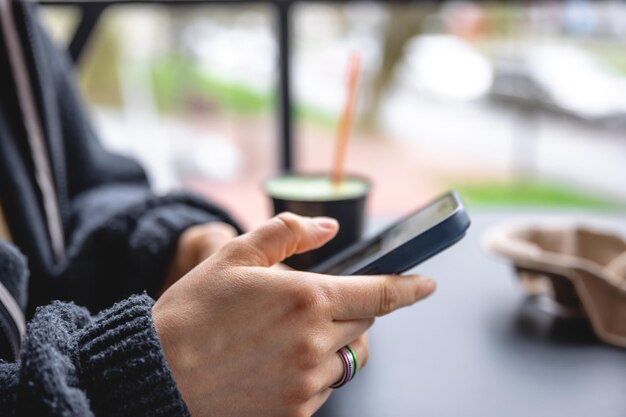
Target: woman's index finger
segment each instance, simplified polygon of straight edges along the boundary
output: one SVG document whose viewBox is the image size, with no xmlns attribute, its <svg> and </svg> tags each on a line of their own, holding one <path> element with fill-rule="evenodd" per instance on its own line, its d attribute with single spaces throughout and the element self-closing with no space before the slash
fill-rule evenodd
<svg viewBox="0 0 626 417">
<path fill-rule="evenodd" d="M 434 292 L 436 285 L 432 279 L 421 276 L 409 276 L 382 275 L 378 276 L 347 276 L 339 277 L 323 276 L 324 285 L 330 302 L 331 313 L 334 320 L 350 320 L 383 316 L 403 307 L 411 305 L 427 297 Z"/>
</svg>

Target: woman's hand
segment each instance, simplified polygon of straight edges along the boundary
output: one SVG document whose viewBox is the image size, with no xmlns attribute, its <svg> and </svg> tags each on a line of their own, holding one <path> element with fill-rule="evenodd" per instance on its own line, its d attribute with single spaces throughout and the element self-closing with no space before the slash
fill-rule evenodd
<svg viewBox="0 0 626 417">
<path fill-rule="evenodd" d="M 329 387 L 343 375 L 343 364 L 336 351 L 348 343 L 355 349 L 361 367 L 368 361 L 367 341 L 363 336 L 376 317 L 414 303 L 432 293 L 436 287 L 432 280 L 420 277 L 366 276 L 335 277 L 295 271 L 281 271 L 270 267 L 291 255 L 320 247 L 335 235 L 338 227 L 335 221 L 327 218 L 305 218 L 287 213 L 275 217 L 259 229 L 234 239 L 175 284 L 157 301 L 152 310 L 155 325 L 174 378 L 193 417 L 209 416 L 232 417 L 258 416 L 310 416 L 325 402 L 332 391 Z"/>
<path fill-rule="evenodd" d="M 193 269 L 201 262 L 215 253 L 223 246 L 237 236 L 237 232 L 234 227 L 226 223 L 220 222 L 213 222 L 211 223 L 198 225 L 190 227 L 182 233 L 178 240 L 176 251 L 171 263 L 165 279 L 157 296 L 162 295 L 165 291 L 179 279 Z"/>
</svg>

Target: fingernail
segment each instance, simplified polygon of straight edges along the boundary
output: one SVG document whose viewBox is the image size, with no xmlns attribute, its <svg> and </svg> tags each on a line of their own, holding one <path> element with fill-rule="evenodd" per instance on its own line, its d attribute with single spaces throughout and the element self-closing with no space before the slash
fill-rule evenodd
<svg viewBox="0 0 626 417">
<path fill-rule="evenodd" d="M 424 287 L 430 292 L 434 291 L 436 287 L 436 283 L 433 279 L 429 278 L 424 278 L 423 283 L 424 283 Z"/>
<path fill-rule="evenodd" d="M 338 223 L 335 219 L 328 217 L 316 217 L 312 219 L 314 220 L 315 225 L 323 229 L 329 230 L 333 230 L 337 228 L 338 227 Z"/>
</svg>

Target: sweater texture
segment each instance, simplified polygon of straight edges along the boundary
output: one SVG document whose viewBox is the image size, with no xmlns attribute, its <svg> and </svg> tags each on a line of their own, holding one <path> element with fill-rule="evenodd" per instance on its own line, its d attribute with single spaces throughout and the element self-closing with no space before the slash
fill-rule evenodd
<svg viewBox="0 0 626 417">
<path fill-rule="evenodd" d="M 153 300 L 145 294 L 131 297 L 92 317 L 87 310 L 74 304 L 56 301 L 38 309 L 28 327 L 28 336 L 22 348 L 21 361 L 14 363 L 0 362 L 0 416 L 117 416 L 121 417 L 164 416 L 187 416 L 188 412 L 175 384 L 163 354 L 150 314 Z"/>
</svg>

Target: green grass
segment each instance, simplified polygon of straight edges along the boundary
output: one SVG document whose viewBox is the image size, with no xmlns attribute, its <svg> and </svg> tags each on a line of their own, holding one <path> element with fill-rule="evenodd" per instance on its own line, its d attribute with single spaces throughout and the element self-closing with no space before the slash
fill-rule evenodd
<svg viewBox="0 0 626 417">
<path fill-rule="evenodd" d="M 626 76 L 626 54 L 624 54 L 624 48 L 623 43 L 614 41 L 606 41 L 590 40 L 582 43 L 586 50 L 592 54 L 598 59 L 612 69 L 618 74 L 622 76 Z"/>
<path fill-rule="evenodd" d="M 201 98 L 207 101 L 216 103 L 221 109 L 242 114 L 256 113 L 268 109 L 274 102 L 273 93 L 256 91 L 250 88 L 218 79 L 195 68 L 193 64 L 183 58 L 173 57 L 166 57 L 155 61 L 152 66 L 152 81 L 158 106 L 162 111 L 169 112 L 179 111 L 186 105 L 185 100 L 191 97 Z"/>
<path fill-rule="evenodd" d="M 159 59 L 152 64 L 152 81 L 156 99 L 159 109 L 165 112 L 178 112 L 184 108 L 186 100 L 190 97 L 197 97 L 216 104 L 223 110 L 237 114 L 252 114 L 272 111 L 276 105 L 276 91 L 261 92 L 236 83 L 225 81 L 206 73 L 200 71 L 194 67 L 193 63 L 180 57 L 170 56 Z M 324 127 L 333 128 L 337 122 L 337 115 L 324 111 L 312 106 L 298 104 L 294 105 L 294 114 L 297 120 L 305 120 Z"/>
<path fill-rule="evenodd" d="M 334 129 L 337 125 L 339 118 L 337 114 L 333 114 L 331 113 L 312 106 L 300 104 L 295 104 L 294 113 L 296 120 L 311 122 L 319 126 L 330 129 Z"/>
<path fill-rule="evenodd" d="M 463 184 L 456 186 L 466 203 L 470 205 L 486 207 L 491 206 L 549 207 L 560 208 L 578 208 L 602 210 L 626 210 L 626 203 L 558 184 L 525 181 L 510 184 L 498 183 Z"/>
</svg>

